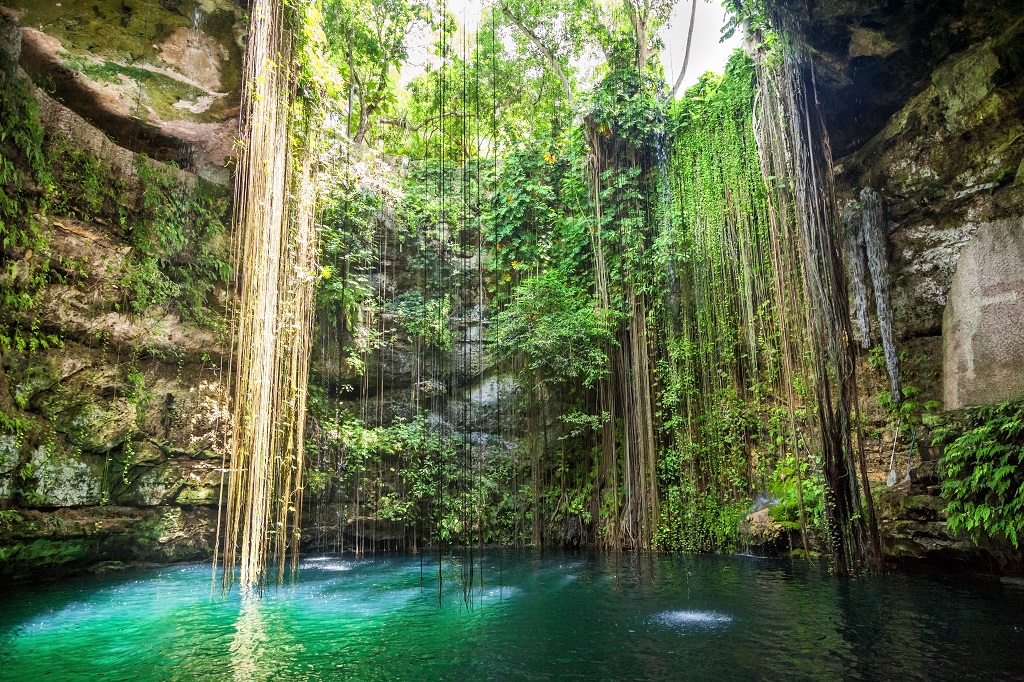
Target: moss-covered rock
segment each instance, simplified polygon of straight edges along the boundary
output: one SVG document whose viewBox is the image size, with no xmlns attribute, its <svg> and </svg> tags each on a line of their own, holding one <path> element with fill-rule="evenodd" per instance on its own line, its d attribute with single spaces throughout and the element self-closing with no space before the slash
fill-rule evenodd
<svg viewBox="0 0 1024 682">
<path fill-rule="evenodd" d="M 20 459 L 20 445 L 19 440 L 14 434 L 0 434 L 0 503 L 9 501 L 14 490 L 14 479 Z"/>
<path fill-rule="evenodd" d="M 208 469 L 204 470 L 193 470 L 184 485 L 175 497 L 175 502 L 180 505 L 212 505 L 217 504 L 222 480 L 222 475 L 219 471 Z"/>
<path fill-rule="evenodd" d="M 21 62 L 33 78 L 124 146 L 193 167 L 207 177 L 227 184 L 231 178 L 223 168 L 232 152 L 241 88 L 242 38 L 246 25 L 244 12 L 237 3 L 221 0 L 170 2 L 158 0 L 99 0 L 82 5 L 13 0 L 14 9 L 20 12 L 25 29 Z M 176 144 L 190 149 L 175 149 Z"/>
<path fill-rule="evenodd" d="M 881 192 L 887 202 L 892 247 L 891 262 L 893 281 L 892 302 L 897 332 L 903 338 L 941 334 L 943 312 L 961 251 L 982 226 L 1024 216 L 1024 187 L 1014 184 L 1017 170 L 1024 161 L 1024 123 L 1019 112 L 1024 109 L 1024 81 L 1020 70 L 1024 52 L 1024 25 L 1018 22 L 1000 27 L 1001 32 L 949 57 L 936 68 L 921 90 L 890 118 L 882 131 L 857 151 L 839 162 L 839 191 L 853 196 L 867 185 Z"/>
<path fill-rule="evenodd" d="M 0 247 L 1 282 L 7 302 L 28 295 L 32 305 L 0 306 L 4 338 L 13 327 L 37 342 L 0 346 L 0 577 L 53 577 L 106 561 L 172 561 L 209 556 L 217 489 L 212 472 L 221 461 L 228 402 L 220 374 L 224 337 L 220 314 L 226 304 L 221 263 L 229 260 L 222 220 L 227 192 L 194 176 L 116 145 L 106 134 L 135 136 L 141 128 L 98 129 L 102 116 L 90 123 L 10 69 L 22 46 L 20 32 L 10 11 L 0 8 L 0 49 L 10 109 L 25 113 L 24 126 L 42 133 L 31 161 L 25 152 L 12 160 L 24 191 L 15 196 L 20 218 L 34 230 L 32 245 L 7 238 Z M 184 15 L 162 27 L 147 25 L 141 33 L 97 33 L 96 54 L 71 51 L 54 55 L 80 64 L 99 79 L 153 83 L 166 77 L 179 84 L 183 74 L 170 72 L 190 59 L 179 28 L 192 23 Z M 212 45 L 216 32 L 204 31 L 195 46 L 218 58 L 190 76 L 200 87 L 187 86 L 190 98 L 203 88 L 238 87 L 236 75 L 214 68 L 239 51 L 232 28 L 241 10 L 235 3 L 106 3 L 101 0 L 87 14 L 125 7 L 162 13 L 200 9 L 231 44 L 223 50 Z M 149 30 L 165 37 L 145 47 L 164 62 L 101 53 L 99 38 L 136 40 Z M 29 3 L 28 13 L 50 13 L 36 24 L 54 21 L 72 45 L 89 32 L 74 23 L 78 10 Z M 183 247 L 171 254 L 157 250 L 169 229 Z M 182 109 L 176 122 L 203 125 L 196 112 Z M 52 186 L 41 186 L 37 173 L 52 173 Z M 171 145 L 176 152 L 188 147 L 179 135 Z M 161 299 L 152 292 L 161 285 L 171 293 Z M 68 95 L 65 103 L 76 108 L 84 102 Z M 188 271 L 189 284 L 178 288 L 182 271 Z M 224 113 L 224 124 L 235 125 L 235 114 Z M 203 216 L 182 222 L 181 214 Z M 164 113 L 178 114 L 173 102 Z M 8 133 L 3 155 L 12 148 Z M 125 17 L 131 28 L 138 16 Z M 22 50 L 22 63 L 33 57 Z"/>
<path fill-rule="evenodd" d="M 7 580 L 43 579 L 57 577 L 112 561 L 127 562 L 156 562 L 160 563 L 204 559 L 210 556 L 214 537 L 213 515 L 205 509 L 183 510 L 173 507 L 159 507 L 144 509 L 129 507 L 106 506 L 86 509 L 61 509 L 51 512 L 28 510 L 23 513 L 23 518 L 9 528 L 0 525 L 0 578 Z"/>
<path fill-rule="evenodd" d="M 27 500 L 39 506 L 79 506 L 100 504 L 103 500 L 104 465 L 102 459 L 89 457 L 79 452 L 60 452 L 41 446 L 33 451 L 29 463 L 31 467 L 31 478 L 34 482 L 34 486 L 25 489 Z"/>
</svg>

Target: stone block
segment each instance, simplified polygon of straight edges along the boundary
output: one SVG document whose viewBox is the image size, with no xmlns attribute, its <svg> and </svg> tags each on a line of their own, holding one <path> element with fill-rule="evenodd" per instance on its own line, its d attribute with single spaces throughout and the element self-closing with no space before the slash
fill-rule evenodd
<svg viewBox="0 0 1024 682">
<path fill-rule="evenodd" d="M 991 222 L 982 225 L 961 253 L 948 297 L 943 318 L 943 375 L 945 408 L 951 409 L 999 403 L 1024 398 L 1024 219 Z"/>
</svg>

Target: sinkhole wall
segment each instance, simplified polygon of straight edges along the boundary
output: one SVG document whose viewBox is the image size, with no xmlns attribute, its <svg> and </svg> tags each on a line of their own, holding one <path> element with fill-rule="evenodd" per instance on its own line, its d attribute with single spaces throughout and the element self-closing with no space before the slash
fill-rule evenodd
<svg viewBox="0 0 1024 682">
<path fill-rule="evenodd" d="M 14 0 L 14 7 L 0 10 L 0 59 L 3 63 L 4 154 L 0 327 L 0 579 L 41 579 L 98 565 L 110 567 L 125 562 L 168 562 L 209 557 L 213 546 L 227 410 L 223 381 L 229 251 L 227 204 L 230 174 L 224 167 L 236 130 L 242 12 L 235 3 L 201 3 L 189 17 L 162 2 L 96 3 L 82 11 Z"/>
<path fill-rule="evenodd" d="M 5 199 L 2 258 L 0 315 L 8 342 L 0 353 L 0 577 L 51 577 L 104 562 L 185 560 L 210 556 L 227 404 L 221 380 L 226 286 L 212 274 L 228 259 L 225 232 L 189 233 L 202 249 L 155 253 L 138 235 L 159 222 L 147 200 L 146 187 L 185 187 L 221 223 L 230 174 L 226 167 L 236 126 L 245 12 L 231 0 L 176 3 L 98 0 L 82 11 L 24 0 L 9 0 L 0 20 L 0 50 L 15 68 L 4 79 L 5 112 L 22 111 L 11 78 L 32 80 L 27 92 L 58 183 L 50 188 L 13 137 L 3 143 Z M 916 432 L 902 423 L 896 445 L 901 479 L 914 440 L 911 477 L 888 490 L 884 485 L 898 419 L 881 398 L 890 391 L 884 364 L 862 357 L 858 372 L 872 478 L 879 484 L 887 554 L 895 558 L 978 560 L 976 545 L 946 530 L 938 489 L 941 448 L 931 446 L 930 430 L 951 420 L 948 410 L 1024 397 L 1020 339 L 1023 335 L 1020 250 L 1024 221 L 1024 22 L 1016 0 L 847 4 L 828 0 L 805 12 L 798 36 L 816 56 L 819 96 L 832 138 L 839 200 L 856 202 L 868 186 L 884 200 L 894 325 L 902 382 L 923 415 Z M 461 365 L 434 368 L 448 383 L 417 388 L 446 392 L 437 425 L 503 449 L 523 425 L 497 424 L 496 404 L 515 400 L 512 387 L 477 354 L 486 319 L 474 294 L 474 251 L 450 252 L 440 265 L 457 283 L 450 327 Z M 411 337 L 384 320 L 391 334 L 364 358 L 367 372 L 358 376 L 339 351 L 343 343 L 321 319 L 312 372 L 321 385 L 354 385 L 341 396 L 358 412 L 362 381 L 382 424 L 415 416 L 409 396 L 422 381 Z M 378 236 L 388 243 L 368 268 L 368 282 L 393 299 L 416 289 L 415 248 L 398 246 L 398 226 L 382 215 Z M 311 546 L 349 546 L 368 529 L 346 513 L 349 498 L 313 495 L 307 510 Z M 203 263 L 211 282 L 194 284 L 191 313 L 167 303 L 168 264 Z M 408 543 L 408 529 L 380 526 L 372 539 Z M 380 320 L 362 319 L 344 334 L 369 336 Z M 871 344 L 879 344 L 878 318 L 872 313 Z"/>
<path fill-rule="evenodd" d="M 892 313 L 906 413 L 919 416 L 919 424 L 908 424 L 887 400 L 889 380 L 879 349 L 862 355 L 858 371 L 862 412 L 866 419 L 867 449 L 883 502 L 882 522 L 888 553 L 892 558 L 979 560 L 972 542 L 945 530 L 944 502 L 938 495 L 942 446 L 931 446 L 937 430 L 958 424 L 963 408 L 1024 399 L 1024 345 L 1024 294 L 1020 273 L 1024 271 L 1024 95 L 1024 11 L 1014 2 L 925 4 L 910 1 L 898 7 L 866 2 L 854 7 L 827 1 L 807 12 L 802 21 L 802 38 L 817 55 L 819 93 L 832 139 L 839 202 L 857 211 L 865 187 L 878 191 L 884 203 Z M 991 549 L 1005 561 L 1020 566 L 1020 553 L 998 544 Z M 893 489 L 882 486 L 889 468 L 894 449 L 898 484 Z M 881 332 L 873 305 L 870 332 L 872 348 L 880 346 Z"/>
</svg>

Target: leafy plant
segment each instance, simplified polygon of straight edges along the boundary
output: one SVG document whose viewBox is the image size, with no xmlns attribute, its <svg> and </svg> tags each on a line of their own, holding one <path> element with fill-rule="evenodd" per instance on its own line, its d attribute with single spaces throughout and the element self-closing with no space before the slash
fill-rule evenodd
<svg viewBox="0 0 1024 682">
<path fill-rule="evenodd" d="M 140 156 L 136 167 L 142 187 L 142 198 L 138 213 L 131 218 L 126 237 L 133 250 L 132 259 L 127 262 L 118 282 L 124 293 L 124 302 L 131 313 L 140 314 L 153 305 L 171 303 L 184 318 L 213 327 L 223 327 L 221 315 L 212 311 L 208 298 L 215 287 L 226 283 L 231 273 L 225 241 L 227 230 L 221 218 L 224 209 L 216 189 L 199 179 L 193 187 L 152 163 L 144 156 Z"/>
<path fill-rule="evenodd" d="M 525 280 L 515 291 L 508 306 L 495 317 L 494 341 L 497 354 L 503 358 L 521 357 L 524 362 L 524 372 L 536 381 L 555 384 L 571 381 L 577 381 L 591 388 L 607 373 L 607 357 L 604 349 L 614 344 L 612 317 L 600 309 L 592 298 L 582 290 L 568 285 L 558 272 L 554 272 Z"/>
<path fill-rule="evenodd" d="M 24 519 L 22 515 L 15 510 L 5 509 L 0 509 L 0 525 L 4 526 L 9 532 L 13 525 L 21 523 Z"/>
<path fill-rule="evenodd" d="M 397 313 L 396 322 L 412 338 L 420 337 L 425 342 L 441 350 L 450 350 L 452 346 L 452 332 L 450 326 L 451 298 L 447 296 L 425 299 L 419 290 L 411 290 L 397 296 L 388 303 L 388 309 Z"/>
<path fill-rule="evenodd" d="M 965 531 L 976 539 L 985 536 L 1008 539 L 1016 549 L 1024 537 L 1024 402 L 979 408 L 969 415 L 968 428 L 961 436 L 946 446 L 941 462 L 945 477 L 942 483 L 942 495 L 949 502 L 945 510 L 951 532 Z"/>
<path fill-rule="evenodd" d="M 613 69 L 591 95 L 590 116 L 602 134 L 617 137 L 628 142 L 633 148 L 643 151 L 653 151 L 665 145 L 668 103 L 663 82 L 648 71 L 634 68 Z"/>
</svg>

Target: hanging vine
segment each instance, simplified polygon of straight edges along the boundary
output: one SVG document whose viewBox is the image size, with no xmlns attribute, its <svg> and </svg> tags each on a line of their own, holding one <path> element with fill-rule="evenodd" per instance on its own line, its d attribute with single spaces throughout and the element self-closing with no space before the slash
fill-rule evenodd
<svg viewBox="0 0 1024 682">
<path fill-rule="evenodd" d="M 270 562 L 276 564 L 278 581 L 283 579 L 289 559 L 293 569 L 297 566 L 303 490 L 306 400 L 318 234 L 315 221 L 319 124 L 314 100 L 297 96 L 302 78 L 309 75 L 297 66 L 314 64 L 317 17 L 314 6 L 293 7 L 277 0 L 259 0 L 252 8 L 243 97 L 242 139 L 236 176 L 234 209 L 236 306 L 233 323 L 233 414 L 229 477 L 220 535 L 225 590 L 236 577 L 244 592 L 263 586 Z M 304 82 L 304 90 L 317 84 Z"/>
</svg>

